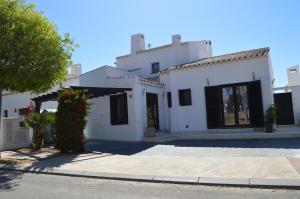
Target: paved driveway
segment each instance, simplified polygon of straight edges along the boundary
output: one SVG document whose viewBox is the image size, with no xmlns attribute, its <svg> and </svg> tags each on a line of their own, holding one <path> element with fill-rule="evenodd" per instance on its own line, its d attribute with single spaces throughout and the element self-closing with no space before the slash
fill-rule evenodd
<svg viewBox="0 0 300 199">
<path fill-rule="evenodd" d="M 206 140 L 184 141 L 175 141 L 157 144 L 151 143 L 135 143 L 121 142 L 99 141 L 90 141 L 86 146 L 87 151 L 94 151 L 113 154 L 123 155 L 146 156 L 177 156 L 210 157 L 300 157 L 300 138 L 292 139 L 268 139 L 246 140 Z"/>
<path fill-rule="evenodd" d="M 300 139 L 264 139 L 259 140 L 228 140 L 184 141 L 175 141 L 161 144 L 147 143 L 133 143 L 119 142 L 97 141 L 91 141 L 86 144 L 87 153 L 62 155 L 33 163 L 34 164 L 28 165 L 29 169 L 57 169 L 66 170 L 79 173 L 85 172 L 117 173 L 121 174 L 155 176 L 204 177 L 230 178 L 289 179 L 300 179 Z"/>
</svg>

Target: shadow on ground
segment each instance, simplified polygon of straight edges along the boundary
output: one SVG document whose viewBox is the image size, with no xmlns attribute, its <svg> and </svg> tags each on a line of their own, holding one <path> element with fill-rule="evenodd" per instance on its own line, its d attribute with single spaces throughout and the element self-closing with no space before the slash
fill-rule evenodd
<svg viewBox="0 0 300 199">
<path fill-rule="evenodd" d="M 198 151 L 202 148 L 215 148 L 214 152 L 218 149 L 227 148 L 236 149 L 240 152 L 239 148 L 258 149 L 255 151 L 260 151 L 259 149 L 295 149 L 300 151 L 300 139 L 268 139 L 246 140 L 199 140 L 179 141 L 175 141 L 164 143 L 134 142 L 99 141 L 94 140 L 86 143 L 85 148 L 87 153 L 77 154 L 58 154 L 52 157 L 45 159 L 41 161 L 37 161 L 27 168 L 37 171 L 51 171 L 53 168 L 61 166 L 68 163 L 78 163 L 82 161 L 94 159 L 100 160 L 105 157 L 116 155 L 134 155 L 150 149 L 158 145 L 164 146 L 171 145 L 177 148 L 184 147 L 196 147 Z M 204 156 L 211 156 L 212 151 L 206 152 L 203 150 L 205 154 Z M 168 154 L 173 152 L 167 151 L 159 151 L 158 153 Z M 243 152 L 242 156 L 248 155 L 249 151 L 247 152 Z M 215 155 L 221 155 L 226 152 L 220 152 L 220 154 L 215 153 Z M 196 154 L 196 156 L 203 156 L 202 154 Z M 182 154 L 184 155 L 188 153 L 189 155 L 190 151 Z M 272 154 L 274 152 L 268 152 Z"/>
<path fill-rule="evenodd" d="M 15 189 L 19 185 L 17 181 L 17 179 L 20 179 L 22 177 L 23 173 L 21 172 L 12 171 L 4 170 L 0 170 L 0 192 L 5 191 L 11 191 Z"/>
<path fill-rule="evenodd" d="M 203 148 L 207 147 L 224 148 L 260 148 L 283 149 L 300 149 L 300 138 L 289 138 L 285 139 L 263 139 L 241 140 L 190 140 L 174 141 L 163 143 L 155 144 L 157 143 L 141 142 L 138 143 L 134 142 L 124 142 L 102 141 L 91 141 L 86 144 L 87 151 L 96 151 L 104 153 L 116 154 L 121 155 L 133 155 L 140 152 L 144 151 L 157 145 L 172 145 L 178 147 L 194 147 Z"/>
</svg>

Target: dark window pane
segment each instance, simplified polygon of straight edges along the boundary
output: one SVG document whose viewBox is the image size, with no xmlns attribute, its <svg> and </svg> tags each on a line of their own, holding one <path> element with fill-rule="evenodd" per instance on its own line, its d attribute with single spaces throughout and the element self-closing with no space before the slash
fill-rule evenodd
<svg viewBox="0 0 300 199">
<path fill-rule="evenodd" d="M 167 95 L 167 100 L 169 109 L 170 108 L 172 107 L 172 101 L 171 92 L 168 92 Z"/>
<path fill-rule="evenodd" d="M 4 110 L 4 117 L 7 118 L 8 116 L 8 110 Z"/>
<path fill-rule="evenodd" d="M 191 89 L 182 89 L 184 90 L 179 90 L 179 102 L 180 106 L 185 106 L 190 105 L 192 104 L 191 97 Z"/>
<path fill-rule="evenodd" d="M 22 108 L 20 109 L 19 110 L 19 115 L 22 116 L 26 115 L 27 111 L 27 108 Z"/>
<path fill-rule="evenodd" d="M 110 96 L 110 102 L 111 120 L 111 124 L 113 125 L 128 124 L 128 113 L 127 98 L 127 94 L 125 93 L 126 94 L 116 95 Z"/>
<path fill-rule="evenodd" d="M 153 63 L 151 64 L 152 68 L 152 73 L 158 73 L 160 71 L 160 67 L 159 62 L 155 62 L 157 63 Z"/>
</svg>

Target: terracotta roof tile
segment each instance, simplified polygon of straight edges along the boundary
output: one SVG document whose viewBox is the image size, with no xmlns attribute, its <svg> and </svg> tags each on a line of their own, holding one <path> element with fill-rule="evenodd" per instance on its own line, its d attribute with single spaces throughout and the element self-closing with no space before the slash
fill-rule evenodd
<svg viewBox="0 0 300 199">
<path fill-rule="evenodd" d="M 261 49 L 256 49 L 227 54 L 223 55 L 206 58 L 190 63 L 185 64 L 172 67 L 169 68 L 165 70 L 159 72 L 159 74 L 163 74 L 176 70 L 192 68 L 199 67 L 204 65 L 208 65 L 212 64 L 221 63 L 227 62 L 240 60 L 258 57 L 268 56 L 270 49 L 268 48 L 259 48 Z"/>
</svg>

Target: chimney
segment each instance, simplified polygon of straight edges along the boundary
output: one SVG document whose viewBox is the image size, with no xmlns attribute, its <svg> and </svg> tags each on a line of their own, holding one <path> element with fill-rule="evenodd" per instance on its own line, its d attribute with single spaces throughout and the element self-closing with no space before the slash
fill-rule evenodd
<svg viewBox="0 0 300 199">
<path fill-rule="evenodd" d="M 73 77 L 79 77 L 77 76 L 81 75 L 82 71 L 81 68 L 81 64 L 73 64 L 71 67 L 70 71 L 70 75 Z"/>
<path fill-rule="evenodd" d="M 144 50 L 145 50 L 145 42 L 144 35 L 140 33 L 138 34 L 132 35 L 131 38 L 131 54 L 134 54 L 139 51 Z"/>
<path fill-rule="evenodd" d="M 172 37 L 172 45 L 179 45 L 181 42 L 181 36 L 178 34 L 174 35 Z"/>
</svg>

